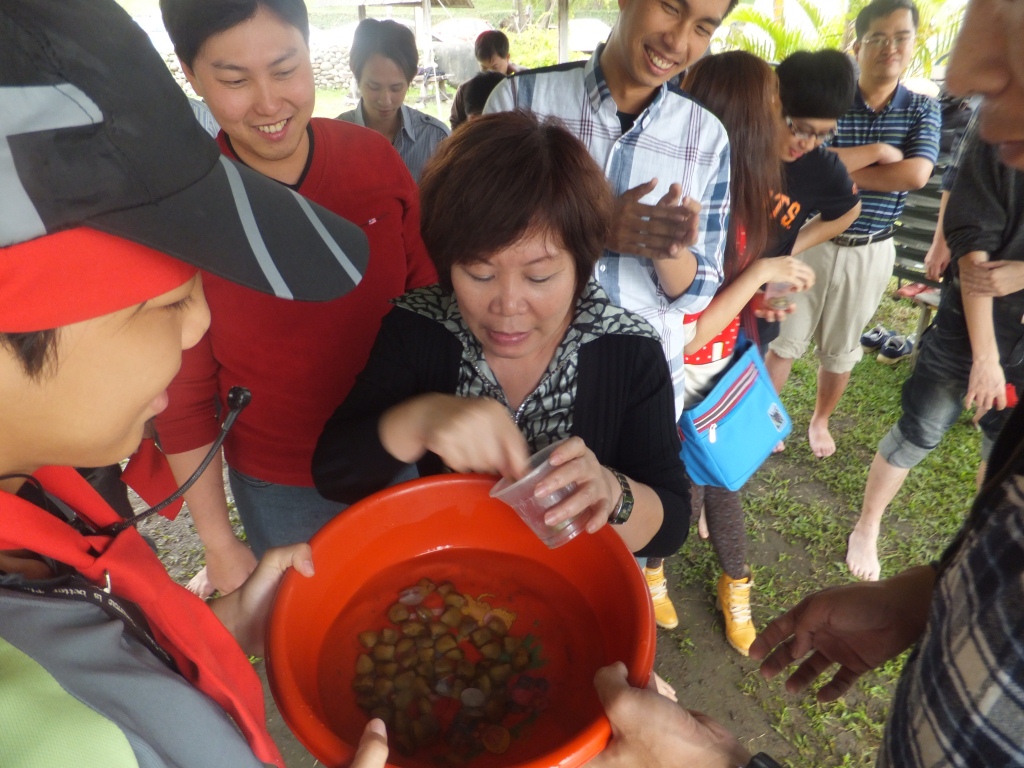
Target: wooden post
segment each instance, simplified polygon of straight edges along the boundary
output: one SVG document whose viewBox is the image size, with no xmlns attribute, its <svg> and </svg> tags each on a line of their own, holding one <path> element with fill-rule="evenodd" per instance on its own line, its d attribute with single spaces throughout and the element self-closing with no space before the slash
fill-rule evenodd
<svg viewBox="0 0 1024 768">
<path fill-rule="evenodd" d="M 424 38 L 423 42 L 424 58 L 423 64 L 424 68 L 423 86 L 425 93 L 432 75 L 434 79 L 436 109 L 440 110 L 440 86 L 436 78 L 436 65 L 434 61 L 432 41 L 432 15 L 431 0 L 421 0 L 423 23 L 422 27 Z"/>
<path fill-rule="evenodd" d="M 569 0 L 558 0 L 558 62 L 561 63 L 568 61 L 568 34 L 569 12 Z"/>
</svg>

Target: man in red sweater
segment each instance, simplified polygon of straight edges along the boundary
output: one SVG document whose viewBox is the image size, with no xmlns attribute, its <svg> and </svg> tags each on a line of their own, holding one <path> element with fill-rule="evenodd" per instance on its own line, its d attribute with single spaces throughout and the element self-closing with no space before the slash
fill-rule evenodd
<svg viewBox="0 0 1024 768">
<path fill-rule="evenodd" d="M 315 92 L 308 44 L 308 18 L 303 0 L 161 0 L 162 17 L 187 77 L 222 128 L 218 140 L 223 154 L 239 161 L 361 226 L 370 241 L 370 263 L 360 285 L 345 297 L 319 306 L 264 296 L 204 273 L 212 320 L 207 336 L 184 356 L 182 370 L 170 389 L 170 408 L 156 421 L 161 444 L 180 483 L 197 468 L 215 438 L 229 387 L 240 383 L 253 391 L 252 405 L 241 415 L 223 447 L 232 490 L 249 546 L 237 540 L 232 531 L 219 462 L 215 462 L 185 497 L 206 550 L 208 583 L 196 584 L 198 590 L 232 591 L 245 579 L 266 548 L 305 540 L 344 507 L 321 498 L 315 491 L 310 472 L 312 452 L 325 420 L 345 397 L 366 360 L 390 300 L 409 289 L 433 283 L 436 277 L 419 234 L 419 207 L 416 186 L 397 153 L 382 136 L 363 128 L 331 119 L 311 119 Z"/>
</svg>

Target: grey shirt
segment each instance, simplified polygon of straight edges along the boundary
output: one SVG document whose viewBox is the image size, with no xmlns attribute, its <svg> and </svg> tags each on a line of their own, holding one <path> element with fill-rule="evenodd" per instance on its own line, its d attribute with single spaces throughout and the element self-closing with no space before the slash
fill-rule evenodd
<svg viewBox="0 0 1024 768">
<path fill-rule="evenodd" d="M 168 667 L 126 631 L 124 623 L 110 617 L 96 605 L 4 589 L 0 582 L 0 765 L 39 766 L 65 765 L 102 766 L 136 764 L 142 768 L 224 768 L 263 768 L 234 723 L 221 707 Z"/>
<path fill-rule="evenodd" d="M 396 135 L 393 145 L 398 152 L 413 178 L 418 183 L 424 166 L 442 140 L 450 134 L 450 129 L 438 119 L 403 104 L 401 108 L 401 127 Z M 362 99 L 356 108 L 338 115 L 337 119 L 366 127 L 362 109 Z"/>
</svg>

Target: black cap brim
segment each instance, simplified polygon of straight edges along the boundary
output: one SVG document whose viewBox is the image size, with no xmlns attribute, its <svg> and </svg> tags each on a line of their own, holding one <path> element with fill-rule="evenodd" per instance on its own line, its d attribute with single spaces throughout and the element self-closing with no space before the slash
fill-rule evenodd
<svg viewBox="0 0 1024 768">
<path fill-rule="evenodd" d="M 221 157 L 204 179 L 156 203 L 92 217 L 85 223 L 99 230 L 138 242 L 197 266 L 223 278 L 281 298 L 317 301 L 334 299 L 357 286 L 368 262 L 368 241 L 361 229 L 282 185 L 226 157 Z"/>
<path fill-rule="evenodd" d="M 77 227 L 89 227 L 150 247 L 229 280 L 284 298 L 317 301 L 333 299 L 357 286 L 369 260 L 368 242 L 360 228 L 277 182 L 225 157 L 196 121 L 186 99 L 145 34 L 112 0 L 5 0 L 0 5 L 0 98 L 6 116 L 0 137 L 0 167 L 0 244 L 9 246 Z"/>
</svg>

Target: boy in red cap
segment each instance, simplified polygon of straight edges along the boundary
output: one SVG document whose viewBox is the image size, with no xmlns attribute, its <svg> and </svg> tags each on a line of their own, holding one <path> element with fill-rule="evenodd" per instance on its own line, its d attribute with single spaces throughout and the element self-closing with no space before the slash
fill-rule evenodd
<svg viewBox="0 0 1024 768">
<path fill-rule="evenodd" d="M 332 299 L 358 285 L 367 260 L 366 240 L 356 227 L 225 158 L 202 130 L 143 32 L 110 0 L 6 0 L 0 10 L 0 398 L 0 665 L 0 763 L 5 765 L 284 766 L 266 729 L 261 686 L 245 654 L 261 652 L 269 608 L 281 576 L 290 565 L 309 576 L 314 568 L 306 545 L 272 550 L 238 592 L 207 605 L 172 581 L 130 521 L 123 521 L 71 467 L 114 463 L 136 449 L 147 421 L 168 406 L 167 387 L 180 366 L 182 350 L 195 345 L 210 324 L 199 269 L 274 295 L 311 300 Z M 354 766 L 384 766 L 387 750 L 380 721 L 369 726 Z M 303 264 L 279 246 L 283 226 L 291 244 L 302 242 Z"/>
</svg>

